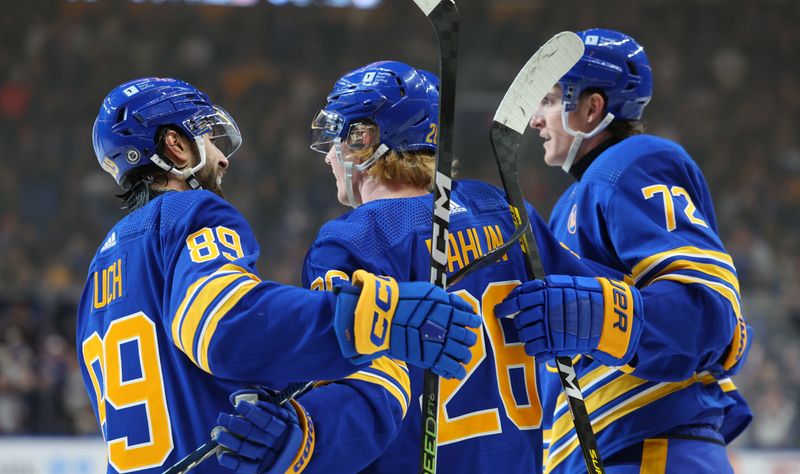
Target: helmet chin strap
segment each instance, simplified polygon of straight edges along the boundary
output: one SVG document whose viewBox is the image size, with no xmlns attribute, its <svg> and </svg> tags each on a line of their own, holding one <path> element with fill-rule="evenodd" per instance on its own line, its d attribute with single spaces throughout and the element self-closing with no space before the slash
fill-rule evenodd
<svg viewBox="0 0 800 474">
<path fill-rule="evenodd" d="M 605 129 L 612 122 L 615 117 L 611 112 L 607 113 L 603 120 L 591 131 L 587 133 L 573 130 L 568 126 L 568 116 L 569 112 L 562 108 L 561 119 L 562 117 L 562 126 L 565 131 L 574 138 L 567 154 L 567 156 L 562 166 L 562 170 L 569 172 L 579 149 L 584 139 L 594 137 Z"/>
<path fill-rule="evenodd" d="M 356 202 L 352 182 L 353 169 L 359 172 L 363 172 L 375 163 L 375 161 L 384 155 L 390 150 L 386 144 L 381 144 L 365 162 L 357 165 L 350 161 L 344 160 L 341 149 L 341 138 L 337 137 L 333 142 L 337 160 L 344 170 L 345 180 L 345 186 L 350 206 L 356 209 L 361 203 Z"/>
<path fill-rule="evenodd" d="M 206 163 L 206 153 L 204 144 L 204 140 L 202 136 L 195 136 L 194 139 L 197 145 L 199 160 L 198 164 L 190 168 L 178 169 L 169 161 L 163 159 L 156 154 L 150 156 L 150 161 L 156 164 L 159 168 L 183 178 L 192 190 L 202 189 L 201 185 L 194 175 L 203 169 Z"/>
</svg>

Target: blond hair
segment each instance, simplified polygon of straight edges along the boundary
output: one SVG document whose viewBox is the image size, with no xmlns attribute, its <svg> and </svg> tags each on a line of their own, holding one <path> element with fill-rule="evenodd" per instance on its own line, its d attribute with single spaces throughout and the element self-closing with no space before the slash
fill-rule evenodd
<svg viewBox="0 0 800 474">
<path fill-rule="evenodd" d="M 366 170 L 367 175 L 377 179 L 380 184 L 407 185 L 428 191 L 432 190 L 435 167 L 435 154 L 427 150 L 400 152 L 390 150 Z M 369 158 L 377 147 L 368 147 L 364 149 L 354 152 L 356 162 L 361 163 Z"/>
</svg>

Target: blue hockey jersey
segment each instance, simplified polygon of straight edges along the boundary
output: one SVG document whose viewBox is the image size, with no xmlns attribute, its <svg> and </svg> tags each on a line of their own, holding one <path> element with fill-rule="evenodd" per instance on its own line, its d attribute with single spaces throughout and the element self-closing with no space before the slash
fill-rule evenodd
<svg viewBox="0 0 800 474">
<path fill-rule="evenodd" d="M 260 280 L 254 267 L 260 250 L 244 218 L 229 203 L 207 191 L 168 192 L 127 216 L 111 229 L 91 264 L 77 315 L 77 342 L 81 372 L 107 445 L 108 473 L 127 472 L 159 473 L 208 440 L 219 411 L 233 411 L 227 396 L 243 385 L 258 384 L 280 389 L 295 381 L 343 378 L 360 368 L 342 356 L 333 328 L 333 295 Z M 371 370 L 376 377 L 347 380 L 334 389 L 351 395 L 352 405 L 361 409 L 361 418 L 377 427 L 398 425 L 405 411 L 380 379 L 384 369 L 402 386 L 408 386 L 408 377 L 399 364 L 377 364 Z M 220 472 L 220 467 L 213 459 L 196 468 L 196 472 Z M 329 410 L 315 413 L 324 426 L 326 417 L 339 416 Z"/>
<path fill-rule="evenodd" d="M 632 367 L 610 368 L 583 357 L 575 365 L 603 458 L 642 439 L 665 433 L 680 426 L 702 424 L 716 427 L 726 442 L 731 440 L 747 426 L 752 414 L 727 376 L 738 371 L 749 340 L 740 302 L 739 287 L 735 266 L 719 239 L 711 197 L 701 171 L 682 148 L 671 141 L 643 134 L 620 141 L 600 153 L 580 178 L 562 195 L 551 215 L 550 226 L 556 237 L 579 255 L 619 271 L 642 291 L 645 326 Z M 555 368 L 542 384 L 543 398 L 553 403 L 546 410 L 546 472 L 582 472 L 583 461 Z"/>
<path fill-rule="evenodd" d="M 440 380 L 438 472 L 484 473 L 499 472 L 506 474 L 539 472 L 541 465 L 541 435 L 542 409 L 537 388 L 538 378 L 535 360 L 526 355 L 510 321 L 496 319 L 493 308 L 527 275 L 519 245 L 515 245 L 503 259 L 469 276 L 449 289 L 469 302 L 483 318 L 483 326 L 475 330 L 478 336 L 464 380 Z M 432 196 L 411 198 L 383 199 L 369 202 L 324 225 L 306 257 L 303 272 L 303 286 L 321 290 L 330 289 L 337 278 L 346 278 L 357 269 L 391 275 L 401 281 L 429 279 Z M 454 183 L 451 198 L 448 272 L 456 271 L 500 244 L 514 232 L 514 226 L 504 195 L 492 186 L 474 181 L 460 181 Z M 354 456 L 343 449 L 329 447 L 328 473 L 345 473 L 358 466 L 365 473 L 412 473 L 418 471 L 421 433 L 421 398 L 423 390 L 423 371 L 411 367 L 410 406 L 405 420 L 385 451 L 360 452 L 361 459 L 380 457 L 369 465 L 340 464 L 335 459 Z M 529 206 L 534 231 L 546 271 L 582 275 L 594 274 L 582 266 L 581 261 L 554 239 L 544 223 Z M 335 404 L 336 410 L 349 420 L 348 429 L 356 432 L 364 427 L 347 403 Z M 318 430 L 321 434 L 327 427 L 318 422 Z M 300 399 L 303 405 L 313 391 Z"/>
</svg>

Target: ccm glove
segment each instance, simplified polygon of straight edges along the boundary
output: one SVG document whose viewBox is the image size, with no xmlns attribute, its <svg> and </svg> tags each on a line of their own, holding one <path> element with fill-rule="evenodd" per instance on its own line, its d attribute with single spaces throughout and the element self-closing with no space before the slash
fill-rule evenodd
<svg viewBox="0 0 800 474">
<path fill-rule="evenodd" d="M 463 364 L 468 363 L 471 358 L 470 347 L 476 343 L 477 336 L 467 328 L 478 328 L 482 322 L 464 300 L 426 282 L 397 283 L 392 277 L 376 276 L 363 270 L 358 270 L 353 274 L 352 285 L 342 282 L 334 288 L 337 298 L 334 326 L 343 354 L 357 364 L 367 362 L 381 356 L 389 356 L 432 371 L 445 378 L 463 378 L 466 374 Z"/>
<path fill-rule="evenodd" d="M 237 414 L 220 413 L 217 420 L 218 425 L 212 432 L 212 438 L 224 448 L 217 456 L 219 464 L 238 473 L 256 473 L 283 474 L 288 471 L 299 473 L 303 471 L 311 458 L 315 443 L 315 435 L 314 426 L 309 415 L 297 401 L 291 399 L 284 407 L 272 402 L 272 393 L 262 388 L 255 387 L 235 391 L 230 398 Z"/>
<path fill-rule="evenodd" d="M 562 275 L 551 275 L 542 280 L 533 280 L 516 287 L 504 301 L 494 307 L 497 317 L 511 318 L 528 355 L 547 358 L 585 354 L 606 365 L 617 366 L 628 364 L 633 357 L 643 328 L 643 304 L 639 290 L 623 282 L 604 278 L 574 277 Z"/>
</svg>

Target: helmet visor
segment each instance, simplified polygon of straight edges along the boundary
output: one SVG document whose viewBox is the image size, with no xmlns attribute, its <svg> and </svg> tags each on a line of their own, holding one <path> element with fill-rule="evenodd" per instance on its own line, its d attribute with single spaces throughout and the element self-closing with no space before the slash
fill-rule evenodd
<svg viewBox="0 0 800 474">
<path fill-rule="evenodd" d="M 330 150 L 336 137 L 344 137 L 344 142 L 351 150 L 360 150 L 378 144 L 380 135 L 379 126 L 367 120 L 360 120 L 351 124 L 348 128 L 347 133 L 343 136 L 342 132 L 345 120 L 342 116 L 335 112 L 321 110 L 317 115 L 312 123 L 311 134 L 311 149 L 326 155 Z"/>
<path fill-rule="evenodd" d="M 311 127 L 310 148 L 313 150 L 326 155 L 332 147 L 335 138 L 341 136 L 345 121 L 345 117 L 335 112 L 324 110 L 319 111 L 313 119 Z"/>
<path fill-rule="evenodd" d="M 184 125 L 196 136 L 208 134 L 208 137 L 215 146 L 228 158 L 236 152 L 242 143 L 241 133 L 236 123 L 230 114 L 221 107 L 213 106 L 213 112 L 209 114 L 207 110 L 199 112 L 185 121 Z"/>
</svg>

